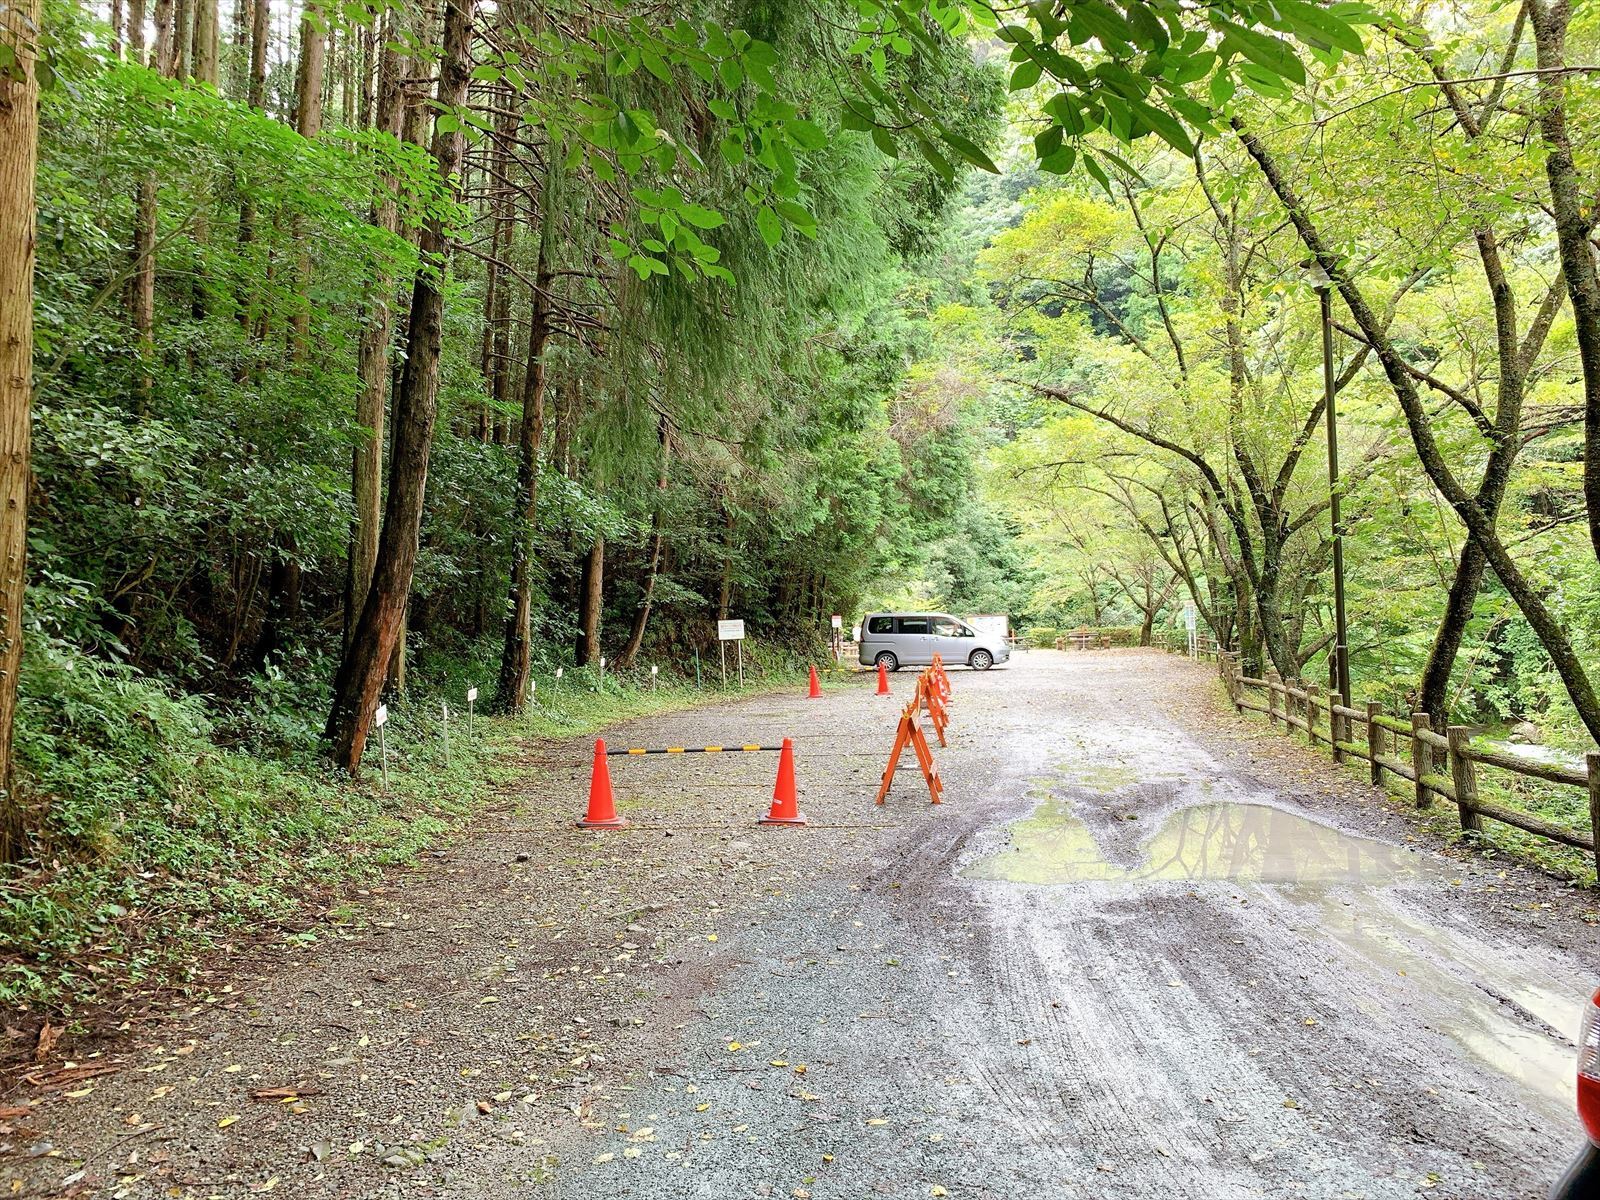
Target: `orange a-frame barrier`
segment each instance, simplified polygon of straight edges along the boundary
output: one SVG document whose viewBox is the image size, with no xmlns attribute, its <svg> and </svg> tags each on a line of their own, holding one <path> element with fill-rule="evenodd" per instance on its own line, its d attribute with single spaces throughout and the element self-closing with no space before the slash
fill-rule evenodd
<svg viewBox="0 0 1600 1200">
<path fill-rule="evenodd" d="M 914 705 L 920 703 L 926 706 L 931 723 L 942 748 L 948 745 L 945 735 L 945 730 L 948 724 L 948 715 L 945 709 L 940 687 L 931 670 L 919 675 Z"/>
<path fill-rule="evenodd" d="M 931 804 L 941 803 L 943 785 L 939 778 L 930 747 L 917 719 L 918 700 L 914 699 L 903 711 L 897 730 L 894 743 L 876 800 L 877 805 L 882 805 L 891 787 L 897 766 L 907 745 L 912 747 L 929 790 Z M 919 688 L 919 698 L 923 689 Z"/>
</svg>

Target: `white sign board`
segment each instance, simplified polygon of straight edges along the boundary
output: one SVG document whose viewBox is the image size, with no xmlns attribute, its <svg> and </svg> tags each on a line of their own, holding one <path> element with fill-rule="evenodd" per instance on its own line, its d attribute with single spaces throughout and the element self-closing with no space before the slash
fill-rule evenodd
<svg viewBox="0 0 1600 1200">
<path fill-rule="evenodd" d="M 836 630 L 842 629 L 843 625 L 842 615 L 838 614 L 831 615 L 831 627 Z"/>
<path fill-rule="evenodd" d="M 1195 631 L 1197 627 L 1197 611 L 1196 604 L 1191 600 L 1185 604 L 1183 612 L 1183 619 L 1186 629 L 1191 633 Z"/>
<path fill-rule="evenodd" d="M 468 689 L 466 696 L 467 701 L 470 703 L 475 701 L 478 696 L 478 688 L 474 686 Z"/>
<path fill-rule="evenodd" d="M 969 615 L 965 619 L 977 632 L 1001 638 L 1007 638 L 1009 631 L 1009 614 L 999 613 Z"/>
<path fill-rule="evenodd" d="M 740 619 L 732 620 L 718 620 L 717 625 L 717 633 L 719 640 L 725 641 L 730 640 L 739 641 L 745 638 L 744 620 Z"/>
<path fill-rule="evenodd" d="M 380 727 L 384 725 L 388 718 L 387 704 L 380 704 L 376 711 L 374 718 L 374 722 L 375 726 Z"/>
</svg>

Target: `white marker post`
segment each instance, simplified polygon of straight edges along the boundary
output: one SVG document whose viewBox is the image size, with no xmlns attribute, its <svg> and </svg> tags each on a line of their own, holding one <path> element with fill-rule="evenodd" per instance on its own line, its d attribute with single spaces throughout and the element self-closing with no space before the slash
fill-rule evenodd
<svg viewBox="0 0 1600 1200">
<path fill-rule="evenodd" d="M 388 718 L 387 704 L 379 704 L 374 717 L 374 723 L 378 732 L 380 751 L 382 778 L 382 792 L 386 795 L 388 788 L 387 757 L 384 729 Z"/>
<path fill-rule="evenodd" d="M 443 745 L 445 765 L 449 765 L 450 757 L 449 734 L 449 721 L 450 713 L 447 702 L 441 700 Z"/>
<path fill-rule="evenodd" d="M 537 681 L 530 673 L 528 688 L 527 701 L 530 705 L 537 705 L 536 697 Z"/>
<path fill-rule="evenodd" d="M 736 646 L 738 680 L 739 686 L 743 686 L 742 665 L 742 641 L 745 636 L 744 622 L 741 618 L 717 621 L 717 629 L 722 665 L 722 677 L 724 690 L 726 686 L 725 646 L 728 641 L 733 641 Z"/>
<path fill-rule="evenodd" d="M 558 692 L 560 682 L 563 676 L 564 668 L 558 666 L 555 671 L 553 689 Z"/>
<path fill-rule="evenodd" d="M 473 736 L 473 721 L 475 701 L 479 693 L 477 686 L 469 687 L 466 695 L 468 706 L 467 729 L 467 735 L 470 743 Z"/>
<path fill-rule="evenodd" d="M 602 655 L 599 659 L 599 668 L 597 678 L 596 692 L 603 689 L 606 663 L 606 658 Z"/>
<path fill-rule="evenodd" d="M 650 670 L 651 678 L 651 687 L 652 693 L 656 692 L 657 688 L 658 665 L 652 665 Z"/>
</svg>

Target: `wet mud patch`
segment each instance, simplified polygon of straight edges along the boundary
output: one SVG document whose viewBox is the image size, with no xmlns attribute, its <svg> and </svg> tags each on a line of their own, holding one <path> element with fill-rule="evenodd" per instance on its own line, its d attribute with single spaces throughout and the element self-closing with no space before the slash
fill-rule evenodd
<svg viewBox="0 0 1600 1200">
<path fill-rule="evenodd" d="M 962 879 L 1040 888 L 1051 894 L 1086 892 L 1097 912 L 1125 896 L 1131 904 L 1147 884 L 1221 884 L 1234 903 L 1278 910 L 1291 926 L 1317 938 L 1361 985 L 1349 991 L 1353 1009 L 1376 1028 L 1412 1021 L 1480 1064 L 1516 1082 L 1531 1107 L 1553 1122 L 1571 1113 L 1573 1040 L 1578 1010 L 1570 998 L 1584 994 L 1586 983 L 1536 950 L 1491 939 L 1455 923 L 1431 920 L 1407 901 L 1414 891 L 1459 886 L 1459 864 L 1424 852 L 1341 830 L 1274 804 L 1245 800 L 1191 800 L 1233 790 L 1220 780 L 1216 789 L 1166 783 L 1126 789 L 1110 797 L 1080 790 L 1073 797 L 1039 784 L 1028 795 L 1037 802 L 1031 813 L 999 828 L 1004 844 L 980 853 L 956 871 Z M 1151 804 L 1156 792 L 1177 808 Z"/>
<path fill-rule="evenodd" d="M 1153 836 L 1143 831 L 1135 857 L 1130 857 L 1109 844 L 1126 839 L 1097 833 L 1077 814 L 1070 800 L 1051 796 L 1042 800 L 1032 814 L 1010 824 L 1008 846 L 970 864 L 959 872 L 964 878 L 1041 885 L 1095 882 L 1130 883 L 1211 880 L 1273 884 L 1387 882 L 1434 868 L 1416 853 L 1377 840 L 1349 834 L 1278 807 L 1258 803 L 1222 801 L 1190 805 L 1168 813 Z M 1128 813 L 1125 818 L 1131 825 L 1138 814 Z"/>
</svg>

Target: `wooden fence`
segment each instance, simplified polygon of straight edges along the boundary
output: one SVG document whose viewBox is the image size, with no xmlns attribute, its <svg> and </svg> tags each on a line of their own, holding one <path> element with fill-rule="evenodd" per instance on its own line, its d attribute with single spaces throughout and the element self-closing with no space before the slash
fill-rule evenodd
<svg viewBox="0 0 1600 1200">
<path fill-rule="evenodd" d="M 1218 662 L 1220 655 L 1224 653 L 1214 635 L 1207 630 L 1199 629 L 1195 636 L 1195 657 L 1202 661 Z M 1154 634 L 1153 644 L 1171 652 L 1187 656 L 1189 652 L 1187 634 L 1167 631 L 1159 631 Z"/>
<path fill-rule="evenodd" d="M 1480 831 L 1485 817 L 1594 854 L 1600 841 L 1600 750 L 1588 751 L 1583 769 L 1536 762 L 1511 754 L 1472 745 L 1468 728 L 1452 725 L 1442 734 L 1432 728 L 1428 713 L 1413 713 L 1405 720 L 1385 714 L 1375 701 L 1353 708 L 1339 695 L 1299 681 L 1285 681 L 1269 670 L 1264 678 L 1245 677 L 1240 670 L 1237 651 L 1214 652 L 1227 693 L 1239 713 L 1248 710 L 1264 714 L 1271 725 L 1304 733 L 1310 746 L 1327 745 L 1335 762 L 1357 759 L 1368 762 L 1372 784 L 1384 786 L 1385 772 L 1411 782 L 1417 807 L 1429 808 L 1437 795 L 1456 804 L 1462 829 Z M 1479 769 L 1485 766 L 1519 776 L 1587 790 L 1589 830 L 1573 829 L 1482 798 L 1479 787 Z"/>
<path fill-rule="evenodd" d="M 1139 630 L 1131 628 L 1096 629 L 1087 627 L 1062 632 L 1053 639 L 1056 650 L 1087 650 L 1135 647 L 1139 645 Z M 1186 637 L 1176 637 L 1165 631 L 1157 630 L 1152 633 L 1150 645 L 1180 653 L 1187 653 Z M 1207 661 L 1216 661 L 1220 649 L 1213 635 L 1201 630 L 1197 635 L 1198 657 Z"/>
</svg>

